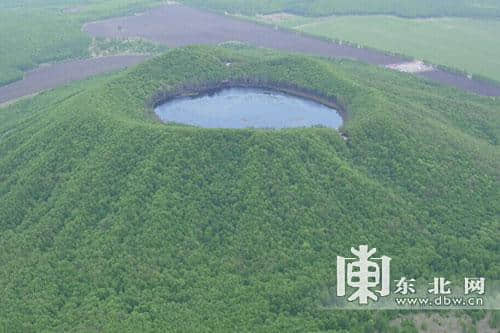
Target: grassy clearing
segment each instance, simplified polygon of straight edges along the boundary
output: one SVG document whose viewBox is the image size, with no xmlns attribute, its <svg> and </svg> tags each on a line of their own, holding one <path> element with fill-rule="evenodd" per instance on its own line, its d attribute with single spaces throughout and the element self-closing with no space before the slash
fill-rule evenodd
<svg viewBox="0 0 500 333">
<path fill-rule="evenodd" d="M 431 62 L 437 64 L 459 69 L 470 73 L 477 74 L 500 81 L 500 43 L 498 43 L 498 33 L 500 29 L 500 20 L 482 20 L 462 18 L 407 19 L 390 16 L 351 16 L 333 17 L 318 19 L 293 16 L 288 16 L 275 24 L 305 32 L 309 34 L 356 43 L 365 46 L 406 55 Z M 256 19 L 266 22 L 273 22 L 272 18 L 260 16 Z"/>
</svg>

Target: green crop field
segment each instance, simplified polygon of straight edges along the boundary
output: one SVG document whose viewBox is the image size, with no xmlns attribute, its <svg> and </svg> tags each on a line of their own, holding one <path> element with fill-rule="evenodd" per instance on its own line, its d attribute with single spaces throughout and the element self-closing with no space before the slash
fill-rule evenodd
<svg viewBox="0 0 500 333">
<path fill-rule="evenodd" d="M 497 37 L 500 30 L 500 1 L 495 0 L 475 1 L 426 1 L 404 0 L 378 1 L 359 1 L 329 0 L 297 1 L 277 0 L 273 1 L 193 0 L 185 0 L 183 2 L 205 8 L 245 16 L 251 19 L 295 29 L 314 35 L 353 43 L 424 60 L 438 65 L 442 65 L 495 80 L 500 82 L 500 44 Z"/>
<path fill-rule="evenodd" d="M 387 0 L 381 1 L 349 0 L 233 0 L 184 0 L 180 2 L 223 12 L 237 13 L 246 15 L 267 14 L 279 12 L 286 12 L 300 15 L 311 16 L 342 15 L 375 15 L 386 14 L 407 17 L 441 17 L 445 16 L 468 17 L 500 17 L 500 2 L 496 0 L 477 0 L 473 1 L 463 0 Z"/>
<path fill-rule="evenodd" d="M 329 38 L 347 41 L 382 50 L 402 54 L 431 62 L 437 64 L 459 69 L 474 74 L 479 74 L 500 81 L 500 44 L 497 39 L 500 31 L 500 20 L 483 20 L 464 18 L 409 19 L 387 16 L 351 16 L 333 17 L 325 19 L 316 19 L 297 17 L 293 16 L 278 23 L 310 34 Z"/>
<path fill-rule="evenodd" d="M 237 46 L 195 47 L 174 50 L 126 72 L 75 84 L 0 109 L 0 328 L 7 332 L 73 331 L 86 332 L 313 331 L 350 332 L 416 332 L 415 326 L 407 321 L 399 330 L 390 324 L 398 312 L 326 311 L 322 309 L 335 287 L 335 256 L 363 243 L 393 256 L 392 273 L 416 278 L 482 276 L 491 279 L 500 277 L 499 224 L 500 100 L 462 93 L 406 75 L 348 61 L 329 61 Z M 274 130 L 219 130 L 158 123 L 150 107 L 153 97 L 185 87 L 235 80 L 293 86 L 339 101 L 345 108 L 347 120 L 342 130 L 350 138 L 345 142 L 337 131 L 325 128 Z M 471 312 L 476 320 L 485 316 L 486 312 Z"/>
<path fill-rule="evenodd" d="M 82 25 L 86 22 L 114 15 L 129 14 L 160 3 L 162 1 L 148 0 L 69 1 L 58 0 L 52 1 L 44 1 L 11 0 L 0 2 L 0 85 L 21 79 L 24 71 L 31 69 L 42 63 L 49 62 L 54 62 L 71 58 L 86 57 L 90 56 L 89 48 L 92 43 L 92 39 L 88 35 L 81 31 Z"/>
</svg>

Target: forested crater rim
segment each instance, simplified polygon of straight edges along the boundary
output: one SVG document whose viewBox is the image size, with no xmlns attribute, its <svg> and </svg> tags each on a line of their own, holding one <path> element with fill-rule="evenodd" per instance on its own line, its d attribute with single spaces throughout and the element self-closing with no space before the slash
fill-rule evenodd
<svg viewBox="0 0 500 333">
<path fill-rule="evenodd" d="M 150 101 L 150 105 L 153 109 L 157 119 L 163 123 L 180 123 L 205 128 L 264 128 L 271 129 L 313 127 L 317 126 L 331 128 L 341 132 L 340 129 L 344 124 L 346 116 L 345 109 L 337 102 L 336 98 L 328 97 L 311 89 L 301 87 L 291 84 L 262 82 L 248 79 L 235 81 L 227 80 L 215 83 L 195 84 L 185 84 L 173 90 L 157 92 Z M 207 113 L 205 107 L 216 107 L 217 113 Z M 226 99 L 232 106 L 226 107 L 226 103 L 222 103 L 221 99 Z M 248 106 L 255 103 L 256 109 L 249 110 Z M 204 107 L 200 107 L 195 103 L 205 103 Z"/>
</svg>

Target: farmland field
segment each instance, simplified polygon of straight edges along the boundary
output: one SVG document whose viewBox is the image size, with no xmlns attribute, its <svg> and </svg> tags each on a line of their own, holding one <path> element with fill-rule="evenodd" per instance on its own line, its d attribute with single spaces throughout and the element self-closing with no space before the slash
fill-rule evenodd
<svg viewBox="0 0 500 333">
<path fill-rule="evenodd" d="M 465 0 L 395 0 L 373 1 L 331 0 L 247 0 L 182 0 L 181 2 L 191 5 L 223 12 L 239 13 L 246 15 L 266 14 L 280 12 L 285 12 L 308 16 L 343 15 L 378 15 L 382 14 L 406 17 L 441 17 L 445 16 L 464 17 L 500 17 L 500 3 L 495 0 L 477 0 L 473 1 Z"/>
<path fill-rule="evenodd" d="M 375 1 L 320 0 L 276 1 L 185 0 L 182 2 L 219 11 L 224 7 L 226 12 L 236 15 L 301 31 L 326 38 L 345 41 L 424 60 L 469 73 L 500 81 L 500 44 L 497 37 L 500 32 L 500 1 L 491 0 L 469 1 L 453 1 L 449 0 L 439 1 L 427 0 L 423 1 L 405 0 Z"/>
<path fill-rule="evenodd" d="M 21 79 L 25 70 L 33 68 L 45 62 L 55 62 L 72 58 L 85 58 L 93 55 L 92 45 L 94 44 L 91 38 L 81 31 L 81 26 L 87 22 L 113 16 L 131 14 L 166 2 L 159 0 L 106 0 L 102 1 L 92 0 L 73 0 L 69 1 L 57 0 L 46 1 L 36 0 L 9 0 L 0 2 L 0 85 Z M 266 14 L 284 11 L 301 15 L 312 16 L 362 14 L 392 14 L 407 17 L 429 16 L 434 17 L 450 16 L 459 17 L 500 17 L 500 4 L 493 0 L 480 0 L 471 2 L 463 0 L 457 1 L 448 0 L 437 2 L 433 1 L 395 0 L 383 2 L 355 2 L 343 0 L 328 1 L 324 0 L 306 1 L 302 0 L 296 1 L 276 0 L 272 1 L 214 0 L 205 1 L 197 0 L 184 0 L 180 2 L 191 5 L 223 12 L 240 13 L 247 15 Z M 363 42 L 362 38 L 351 32 L 341 36 L 332 34 L 327 27 L 315 28 L 313 32 L 331 37 Z M 473 63 L 467 59 L 441 63 L 469 70 L 467 66 L 460 66 L 464 62 Z M 471 68 L 474 73 L 484 74 L 486 70 Z M 389 45 L 377 45 L 377 48 L 392 50 Z M 362 43 L 371 47 L 372 43 Z M 495 72 L 493 77 L 499 77 Z M 490 27 L 494 31 L 496 27 Z"/>
<path fill-rule="evenodd" d="M 479 74 L 500 81 L 500 44 L 498 37 L 500 30 L 500 20 L 481 20 L 466 18 L 407 19 L 390 16 L 347 16 L 318 19 L 289 16 L 286 20 L 280 22 L 280 24 L 314 35 L 335 39 L 343 40 L 379 49 L 406 55 L 425 60 L 430 62 L 455 68 L 474 74 Z"/>
<path fill-rule="evenodd" d="M 44 66 L 26 73 L 24 79 L 0 87 L 0 106 L 20 98 L 34 94 L 44 90 L 53 88 L 95 75 L 105 73 L 135 65 L 147 59 L 147 56 L 133 55 L 124 55 L 122 56 L 115 56 L 67 61 L 50 66 Z"/>
<path fill-rule="evenodd" d="M 386 65 L 404 62 L 403 57 L 391 56 L 379 51 L 336 43 L 256 24 L 251 22 L 236 19 L 227 15 L 220 15 L 180 5 L 168 5 L 155 8 L 137 15 L 118 17 L 87 23 L 81 29 L 92 37 L 92 42 L 88 49 L 90 58 L 101 57 L 96 59 L 73 60 L 72 64 L 79 64 L 71 68 L 71 63 L 57 64 L 35 71 L 36 75 L 31 72 L 26 75 L 24 80 L 0 87 L 0 104 L 24 96 L 80 78 L 124 67 L 131 64 L 128 60 L 135 56 L 136 61 L 140 61 L 136 54 L 156 55 L 163 52 L 169 47 L 176 47 L 197 44 L 214 44 L 237 40 L 257 46 L 329 57 L 354 59 L 376 65 Z M 446 85 L 454 86 L 460 89 L 488 96 L 500 96 L 500 86 L 438 69 L 415 74 Z M 286 23 L 302 21 L 309 19 L 286 15 Z M 273 15 L 272 19 L 283 18 L 283 15 Z M 102 57 L 115 54 L 120 55 L 113 57 Z M 185 22 L 189 22 L 189 29 L 186 28 Z"/>
</svg>

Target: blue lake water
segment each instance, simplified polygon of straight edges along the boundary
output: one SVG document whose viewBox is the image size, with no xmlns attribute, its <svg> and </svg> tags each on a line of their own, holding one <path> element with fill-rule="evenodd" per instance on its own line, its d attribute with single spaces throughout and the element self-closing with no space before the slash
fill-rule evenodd
<svg viewBox="0 0 500 333">
<path fill-rule="evenodd" d="M 163 122 L 171 122 L 192 125 L 207 128 L 276 128 L 309 127 L 317 125 L 337 129 L 342 125 L 342 119 L 337 111 L 322 104 L 301 98 L 280 93 L 256 89 L 238 88 L 231 88 L 209 95 L 205 95 L 192 98 L 180 98 L 172 100 L 155 108 L 155 112 Z"/>
</svg>

